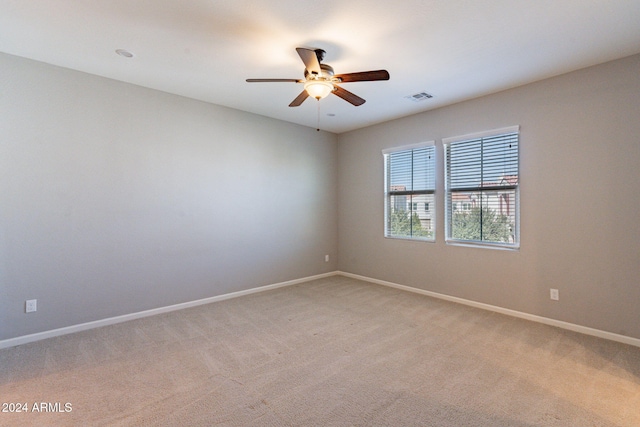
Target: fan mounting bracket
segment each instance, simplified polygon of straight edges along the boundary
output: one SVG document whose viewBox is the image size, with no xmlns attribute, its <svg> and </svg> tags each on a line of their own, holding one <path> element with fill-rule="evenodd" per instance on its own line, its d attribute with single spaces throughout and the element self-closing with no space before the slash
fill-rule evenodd
<svg viewBox="0 0 640 427">
<path fill-rule="evenodd" d="M 318 60 L 318 62 L 322 62 L 326 54 L 326 51 L 318 48 L 319 49 L 314 49 L 314 51 Z"/>
</svg>

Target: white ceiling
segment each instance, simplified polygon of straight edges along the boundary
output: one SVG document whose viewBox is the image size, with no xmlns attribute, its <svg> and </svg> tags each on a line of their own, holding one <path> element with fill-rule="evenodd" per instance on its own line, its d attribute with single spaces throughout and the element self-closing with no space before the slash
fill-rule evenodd
<svg viewBox="0 0 640 427">
<path fill-rule="evenodd" d="M 484 95 L 640 52 L 640 0 L 631 0 L 378 0 L 0 0 L 0 51 L 315 128 L 319 116 L 321 129 L 339 133 Z M 310 98 L 297 108 L 287 106 L 303 90 L 300 83 L 245 83 L 246 78 L 303 78 L 304 67 L 294 48 L 298 47 L 323 48 L 327 53 L 324 61 L 340 73 L 387 69 L 392 77 L 389 81 L 345 83 L 342 87 L 368 100 L 358 108 L 333 95 L 319 102 Z M 423 91 L 433 94 L 432 99 L 416 103 L 404 97 Z M 127 49 L 136 56 L 129 59 L 116 55 L 116 49 Z"/>
</svg>

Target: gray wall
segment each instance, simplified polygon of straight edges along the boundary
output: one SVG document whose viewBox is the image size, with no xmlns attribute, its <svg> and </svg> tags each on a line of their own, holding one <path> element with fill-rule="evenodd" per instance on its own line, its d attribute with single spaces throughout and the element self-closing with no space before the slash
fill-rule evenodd
<svg viewBox="0 0 640 427">
<path fill-rule="evenodd" d="M 594 328 L 640 339 L 640 122 L 640 56 L 634 56 L 507 91 L 341 135 L 339 141 L 339 270 Z M 446 245 L 444 241 L 443 163 L 441 138 L 520 124 L 521 222 L 521 250 L 506 251 Z M 425 141 L 437 140 L 438 167 L 436 244 L 383 238 L 383 148 Z M 560 300 L 556 302 L 549 299 L 549 288 L 559 288 Z"/>
<path fill-rule="evenodd" d="M 337 269 L 337 139 L 335 135 L 16 57 L 0 54 L 0 340 L 309 276 Z M 24 315 L 24 301 L 38 298 L 38 312 Z M 324 254 L 332 255 L 330 263 L 324 263 Z"/>
</svg>

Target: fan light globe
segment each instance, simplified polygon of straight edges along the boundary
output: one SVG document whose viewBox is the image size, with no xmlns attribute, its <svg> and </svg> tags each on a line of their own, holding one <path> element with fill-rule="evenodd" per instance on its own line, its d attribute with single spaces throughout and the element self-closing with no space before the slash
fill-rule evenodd
<svg viewBox="0 0 640 427">
<path fill-rule="evenodd" d="M 310 80 L 304 83 L 304 87 L 307 92 L 310 96 L 315 98 L 319 100 L 325 97 L 334 90 L 333 86 L 330 82 L 323 80 Z"/>
</svg>

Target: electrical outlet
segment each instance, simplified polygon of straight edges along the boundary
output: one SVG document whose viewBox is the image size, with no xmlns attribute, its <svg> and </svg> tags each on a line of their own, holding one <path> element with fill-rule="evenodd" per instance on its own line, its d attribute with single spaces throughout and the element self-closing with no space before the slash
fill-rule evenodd
<svg viewBox="0 0 640 427">
<path fill-rule="evenodd" d="M 325 262 L 329 262 L 329 255 L 325 255 Z"/>
<path fill-rule="evenodd" d="M 550 289 L 550 299 L 558 301 L 559 299 L 559 293 L 558 289 Z"/>
<path fill-rule="evenodd" d="M 25 309 L 25 313 L 36 312 L 37 310 L 37 299 L 33 299 L 31 300 L 26 300 Z"/>
</svg>

